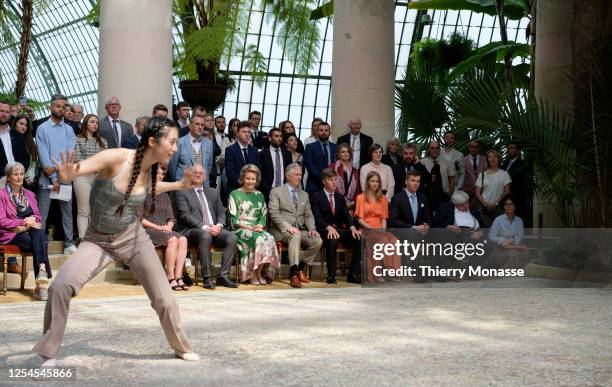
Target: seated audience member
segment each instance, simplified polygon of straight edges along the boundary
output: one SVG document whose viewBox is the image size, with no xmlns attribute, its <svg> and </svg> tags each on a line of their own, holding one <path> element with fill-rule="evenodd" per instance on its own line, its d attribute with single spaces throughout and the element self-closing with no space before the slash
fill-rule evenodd
<svg viewBox="0 0 612 387">
<path fill-rule="evenodd" d="M 252 285 L 265 285 L 273 282 L 275 269 L 280 268 L 280 261 L 275 241 L 272 235 L 265 230 L 267 222 L 267 208 L 263 194 L 256 190 L 261 178 L 259 168 L 252 164 L 248 164 L 241 168 L 239 180 L 242 186 L 230 193 L 228 208 L 231 224 L 238 241 L 238 250 L 240 258 L 240 278 L 242 282 L 249 280 Z"/>
<path fill-rule="evenodd" d="M 291 153 L 281 147 L 282 143 L 282 137 L 280 129 L 274 128 L 269 131 L 270 146 L 262 150 L 259 154 L 259 159 L 261 167 L 261 179 L 260 190 L 264 195 L 264 199 L 268 200 L 271 189 L 283 185 L 285 182 L 284 170 L 291 162 Z"/>
<path fill-rule="evenodd" d="M 361 190 L 365 191 L 365 178 L 369 172 L 374 171 L 378 173 L 381 179 L 381 188 L 384 195 L 390 200 L 393 198 L 394 194 L 395 181 L 391 167 L 382 163 L 383 150 L 379 144 L 374 144 L 370 146 L 369 152 L 371 161 L 363 166 L 360 171 L 360 182 Z"/>
<path fill-rule="evenodd" d="M 7 165 L 12 162 L 20 162 L 27 170 L 30 164 L 30 157 L 25 139 L 21 134 L 14 129 L 11 129 L 9 125 L 10 105 L 6 102 L 0 100 L 0 178 L 4 176 L 4 171 Z"/>
<path fill-rule="evenodd" d="M 151 194 L 147 194 L 145 201 L 141 206 L 138 213 L 142 224 L 155 247 L 165 246 L 164 264 L 170 286 L 174 291 L 188 290 L 189 286 L 184 283 L 182 276 L 188 248 L 188 243 L 186 237 L 175 231 L 173 231 L 175 223 L 171 200 L 167 192 L 166 193 L 156 194 L 154 200 Z M 157 181 L 162 183 L 165 173 L 164 168 L 158 165 L 157 168 Z M 145 209 L 150 209 L 150 213 L 145 213 Z"/>
<path fill-rule="evenodd" d="M 306 186 L 306 191 L 310 194 L 319 191 L 323 188 L 323 183 L 321 177 L 322 171 L 327 168 L 334 161 L 335 149 L 335 145 L 329 139 L 331 128 L 329 124 L 325 122 L 321 122 L 318 126 L 317 135 L 317 141 L 306 145 L 304 156 L 304 161 L 308 174 Z"/>
<path fill-rule="evenodd" d="M 323 245 L 326 250 L 327 276 L 326 283 L 331 284 L 336 283 L 336 250 L 339 243 L 353 249 L 350 268 L 347 278 L 347 282 L 356 283 L 361 283 L 361 246 L 360 241 L 361 233 L 355 226 L 352 218 L 349 213 L 343 196 L 336 192 L 337 182 L 337 175 L 334 169 L 326 168 L 322 173 L 324 188 L 320 191 L 313 193 L 311 199 L 312 209 L 317 229 L 323 240 Z"/>
<path fill-rule="evenodd" d="M 462 187 L 462 191 L 466 192 L 470 198 L 471 205 L 474 205 L 478 203 L 475 195 L 475 183 L 477 178 L 486 168 L 486 163 L 485 158 L 480 154 L 480 144 L 478 140 L 473 140 L 468 144 L 469 154 L 464 157 L 464 164 L 465 176 Z"/>
<path fill-rule="evenodd" d="M 303 153 L 298 151 L 298 140 L 297 136 L 293 133 L 289 133 L 284 136 L 283 140 L 284 148 L 290 152 L 291 156 L 292 163 L 296 163 L 302 166 L 302 170 L 304 170 Z"/>
<path fill-rule="evenodd" d="M 152 114 L 153 117 L 158 117 L 167 118 L 168 116 L 168 109 L 165 105 L 161 104 L 158 104 L 153 107 Z"/>
<path fill-rule="evenodd" d="M 176 209 L 177 231 L 185 236 L 192 243 L 198 245 L 198 259 L 200 263 L 204 289 L 215 289 L 215 284 L 211 281 L 212 269 L 212 254 L 211 249 L 212 243 L 223 248 L 223 257 L 220 270 L 217 277 L 216 285 L 236 288 L 237 284 L 230 279 L 229 274 L 236 250 L 237 238 L 233 233 L 225 229 L 226 215 L 218 191 L 204 186 L 206 175 L 203 166 L 197 163 L 191 170 L 194 189 L 185 191 L 176 191 L 174 201 Z"/>
<path fill-rule="evenodd" d="M 500 168 L 501 164 L 501 156 L 496 150 L 489 150 L 486 154 L 487 169 L 478 176 L 475 185 L 475 195 L 480 204 L 483 221 L 486 226 L 491 225 L 492 221 L 501 212 L 500 207 L 500 199 L 510 193 L 510 184 L 512 181 L 508 173 Z"/>
<path fill-rule="evenodd" d="M 394 228 L 406 228 L 413 229 L 421 234 L 427 233 L 432 222 L 430 210 L 426 196 L 418 191 L 421 176 L 417 170 L 411 170 L 406 177 L 405 189 L 394 196 L 390 205 L 388 226 Z"/>
<path fill-rule="evenodd" d="M 397 239 L 393 234 L 383 231 L 387 228 L 388 210 L 388 200 L 382 193 L 380 176 L 377 172 L 373 171 L 367 174 L 365 182 L 365 191 L 358 196 L 356 200 L 355 216 L 362 232 L 362 236 L 366 241 L 366 269 L 368 282 L 385 282 L 383 275 L 375 276 L 375 269 L 379 275 L 383 273 L 375 267 L 381 267 L 384 262 L 384 267 L 389 268 L 399 269 L 401 263 L 399 255 L 395 254 L 389 255 L 385 255 L 382 260 L 373 260 L 373 253 L 374 245 L 378 243 L 385 244 L 395 244 Z M 397 277 L 392 277 L 393 282 L 400 279 Z"/>
<path fill-rule="evenodd" d="M 231 192 L 241 186 L 239 179 L 240 171 L 244 165 L 249 164 L 259 165 L 259 159 L 258 150 L 250 144 L 251 138 L 251 125 L 249 121 L 240 121 L 237 125 L 237 141 L 225 149 L 225 168 L 228 181 L 227 184 L 227 192 Z"/>
<path fill-rule="evenodd" d="M 388 141 L 386 145 L 386 152 L 382 158 L 382 163 L 383 163 L 389 166 L 393 169 L 393 167 L 402 161 L 402 156 L 399 152 L 400 146 L 400 140 L 397 138 L 393 138 Z"/>
<path fill-rule="evenodd" d="M 293 125 L 292 121 L 287 120 L 282 122 L 279 125 L 283 138 L 284 138 L 289 134 L 294 134 L 296 135 L 297 143 L 297 151 L 301 154 L 303 154 L 305 149 L 304 150 L 304 145 L 301 140 L 297 137 L 297 132 L 296 134 L 294 123 Z"/>
<path fill-rule="evenodd" d="M 32 123 L 28 115 L 17 115 L 13 121 L 11 132 L 14 131 L 23 135 L 29 161 L 29 165 L 26 169 L 24 184 L 26 188 L 33 191 L 39 189 L 36 185 L 38 169 L 37 163 L 38 159 L 38 155 L 33 136 Z M 21 151 L 16 153 L 23 153 L 23 148 L 19 147 L 20 139 L 11 137 L 11 149 L 17 148 L 16 150 L 21 148 Z M 5 165 L 1 160 L 0 163 L 0 177 L 2 176 Z M 28 165 L 26 162 L 23 166 Z M 0 152 L 4 151 L 3 148 Z M 1 139 L 0 142 L 4 142 Z"/>
<path fill-rule="evenodd" d="M 181 181 L 185 168 L 201 165 L 205 169 L 207 178 L 211 175 L 213 167 L 213 145 L 212 141 L 204 137 L 204 119 L 198 116 L 194 116 L 191 120 L 189 126 L 190 131 L 188 135 L 181 137 L 177 142 L 177 150 L 169 162 L 167 172 L 169 181 Z M 206 186 L 209 186 L 207 179 Z"/>
<path fill-rule="evenodd" d="M 419 162 L 424 165 L 431 176 L 431 181 L 429 185 L 427 194 L 429 202 L 432 211 L 436 211 L 440 203 L 444 203 L 448 202 L 455 187 L 455 180 L 456 170 L 453 165 L 444 158 L 440 156 L 440 144 L 436 141 L 431 141 L 427 147 L 428 156 Z"/>
<path fill-rule="evenodd" d="M 339 137 L 338 139 L 338 143 L 344 143 L 349 144 L 353 154 L 353 160 L 352 158 L 353 166 L 358 170 L 371 161 L 371 155 L 370 148 L 373 144 L 373 138 L 361 132 L 362 123 L 360 119 L 356 117 L 352 117 L 348 123 L 349 133 Z"/>
<path fill-rule="evenodd" d="M 504 205 L 504 213 L 496 217 L 493 222 L 489 231 L 488 239 L 495 243 L 495 247 L 491 253 L 491 258 L 490 265 L 496 268 L 521 268 L 525 266 L 527 262 L 527 247 L 521 243 L 524 237 L 524 227 L 522 219 L 515 215 L 516 207 L 513 198 L 509 195 L 505 195 L 500 202 Z"/>
<path fill-rule="evenodd" d="M 137 149 L 141 139 L 144 128 L 149 118 L 148 116 L 141 116 L 136 119 L 134 129 L 135 127 L 136 132 L 122 141 L 122 147 L 130 149 Z"/>
<path fill-rule="evenodd" d="M 295 288 L 300 288 L 302 282 L 306 283 L 310 282 L 303 270 L 307 264 L 312 264 L 323 242 L 316 230 L 315 220 L 312 212 L 308 194 L 300 189 L 302 178 L 302 167 L 296 163 L 291 163 L 285 170 L 287 184 L 273 189 L 270 194 L 269 207 L 271 222 L 271 232 L 277 241 L 282 241 L 288 244 L 288 256 L 290 267 L 290 285 Z M 301 246 L 304 250 L 300 251 Z"/>
<path fill-rule="evenodd" d="M 479 213 L 475 210 L 470 208 L 469 195 L 463 191 L 455 191 L 451 197 L 451 203 L 447 203 L 440 206 L 435 216 L 433 223 L 433 227 L 440 228 L 446 228 L 454 232 L 458 233 L 462 231 L 462 229 L 473 230 L 478 230 L 482 223 Z"/>
<path fill-rule="evenodd" d="M 336 161 L 332 164 L 329 167 L 335 170 L 337 175 L 337 185 L 336 192 L 340 193 L 345 199 L 349 211 L 353 211 L 355 207 L 355 203 L 357 196 L 361 193 L 361 189 L 359 181 L 359 170 L 353 167 L 352 158 L 352 150 L 346 143 L 342 143 L 336 146 Z"/>
<path fill-rule="evenodd" d="M 105 139 L 101 137 L 98 124 L 98 116 L 90 114 L 85 116 L 75 143 L 76 162 L 80 162 L 88 158 L 107 148 L 107 143 Z M 89 202 L 92 186 L 97 174 L 92 172 L 91 174 L 78 176 L 74 179 L 73 184 L 78 209 L 77 218 L 77 225 L 79 237 L 83 238 L 88 227 L 90 211 Z"/>
<path fill-rule="evenodd" d="M 431 180 L 431 176 L 424 165 L 419 162 L 416 153 L 416 146 L 411 143 L 405 143 L 402 148 L 402 159 L 399 163 L 392 167 L 395 183 L 394 190 L 396 194 L 404 190 L 407 174 L 412 170 L 416 170 L 420 173 L 421 177 L 419 188 L 419 192 L 426 194 L 429 183 Z"/>
<path fill-rule="evenodd" d="M 33 252 L 35 279 L 36 277 L 36 287 L 34 291 L 34 298 L 41 300 L 46 300 L 47 296 L 46 286 L 52 275 L 47 250 L 47 237 L 41 225 L 41 217 L 37 205 L 36 198 L 33 192 L 23 188 L 25 169 L 21 163 L 13 162 L 7 165 L 4 171 L 7 178 L 6 187 L 0 190 L 0 244 L 10 244 L 17 245 L 20 249 Z M 8 268 L 9 272 L 21 274 L 21 269 L 15 261 L 9 261 Z"/>
</svg>

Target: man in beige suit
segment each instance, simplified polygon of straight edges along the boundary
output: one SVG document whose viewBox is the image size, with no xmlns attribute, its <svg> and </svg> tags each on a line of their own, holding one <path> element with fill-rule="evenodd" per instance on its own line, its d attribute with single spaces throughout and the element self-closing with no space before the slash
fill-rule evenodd
<svg viewBox="0 0 612 387">
<path fill-rule="evenodd" d="M 275 188 L 270 193 L 268 209 L 271 220 L 271 227 L 270 231 L 277 241 L 281 240 L 288 244 L 288 258 L 291 266 L 290 271 L 290 285 L 295 288 L 300 288 L 302 282 L 306 283 L 311 281 L 304 275 L 303 270 L 306 264 L 312 264 L 316 255 L 322 244 L 322 239 L 316 230 L 314 218 L 311 209 L 308 194 L 299 188 L 302 177 L 302 167 L 295 162 L 286 167 L 285 172 L 286 184 Z M 306 249 L 300 252 L 300 247 Z"/>
</svg>

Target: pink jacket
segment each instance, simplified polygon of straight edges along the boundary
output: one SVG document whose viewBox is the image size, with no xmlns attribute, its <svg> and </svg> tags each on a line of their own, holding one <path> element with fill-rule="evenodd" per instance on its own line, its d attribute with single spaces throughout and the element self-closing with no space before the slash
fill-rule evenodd
<svg viewBox="0 0 612 387">
<path fill-rule="evenodd" d="M 9 194 L 6 189 L 0 189 L 0 244 L 7 244 L 17 235 L 10 230 L 23 225 L 23 220 L 18 218 L 17 215 L 16 207 Z M 36 218 L 37 222 L 41 222 L 41 216 L 37 204 L 36 197 L 34 193 L 24 188 L 25 194 Z"/>
</svg>

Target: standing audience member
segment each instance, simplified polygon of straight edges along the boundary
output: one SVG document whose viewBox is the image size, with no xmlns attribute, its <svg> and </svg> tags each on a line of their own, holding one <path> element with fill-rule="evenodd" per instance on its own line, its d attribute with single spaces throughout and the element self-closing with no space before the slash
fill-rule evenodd
<svg viewBox="0 0 612 387">
<path fill-rule="evenodd" d="M 501 168 L 509 174 L 512 181 L 510 186 L 510 190 L 516 205 L 516 212 L 522 219 L 526 227 L 532 227 L 533 183 L 533 174 L 531 166 L 521 158 L 519 145 L 515 143 L 509 143 L 507 147 L 507 159 L 502 163 Z"/>
<path fill-rule="evenodd" d="M 400 140 L 397 138 L 392 138 L 387 142 L 386 147 L 386 152 L 383 156 L 382 161 L 384 164 L 388 165 L 393 169 L 394 166 L 402 162 L 402 156 L 399 152 L 400 146 Z"/>
<path fill-rule="evenodd" d="M 101 136 L 106 139 L 109 148 L 116 148 L 121 147 L 122 141 L 134 135 L 133 127 L 128 122 L 124 121 L 120 118 L 121 106 L 120 102 L 117 97 L 111 96 L 106 99 L 105 105 L 105 109 L 107 113 L 107 116 L 103 118 L 99 124 Z"/>
<path fill-rule="evenodd" d="M 201 165 L 206 170 L 207 176 L 211 176 L 213 165 L 213 146 L 212 141 L 203 137 L 204 131 L 204 119 L 198 116 L 194 116 L 191 120 L 189 126 L 189 134 L 180 138 L 177 143 L 177 151 L 170 160 L 167 171 L 169 181 L 181 181 L 185 169 L 197 165 Z"/>
<path fill-rule="evenodd" d="M 374 144 L 370 146 L 369 151 L 371 161 L 363 166 L 360 171 L 360 182 L 361 190 L 365 192 L 366 184 L 366 177 L 368 173 L 373 171 L 377 172 L 381 179 L 381 188 L 383 193 L 389 201 L 393 198 L 395 190 L 395 180 L 392 169 L 387 165 L 382 163 L 383 149 L 379 144 Z"/>
<path fill-rule="evenodd" d="M 18 162 L 22 164 L 28 171 L 32 157 L 36 158 L 35 149 L 33 156 L 29 155 L 32 151 L 26 142 L 26 138 L 21 133 L 24 123 L 27 129 L 27 116 L 25 119 L 19 118 L 24 116 L 17 116 L 14 122 L 14 130 L 9 127 L 10 105 L 4 101 L 0 101 L 0 178 L 4 177 L 4 170 L 9 163 Z M 19 125 L 19 131 L 17 128 Z"/>
<path fill-rule="evenodd" d="M 462 187 L 462 191 L 466 192 L 470 197 L 470 203 L 473 207 L 477 202 L 475 194 L 475 183 L 477 178 L 486 168 L 486 159 L 480 154 L 480 144 L 478 140 L 473 140 L 468 144 L 469 154 L 464 159 L 465 178 Z"/>
<path fill-rule="evenodd" d="M 317 117 L 312 120 L 311 127 L 311 135 L 304 140 L 304 149 L 308 144 L 316 142 L 318 139 L 318 127 L 321 122 L 323 122 L 323 119 Z"/>
<path fill-rule="evenodd" d="M 14 130 L 23 135 L 25 140 L 27 150 L 29 157 L 29 166 L 27 169 L 24 180 L 24 186 L 31 191 L 37 191 L 37 182 L 38 164 L 37 166 L 38 156 L 33 134 L 33 127 L 32 122 L 29 116 L 20 114 L 16 116 L 13 121 L 13 125 Z"/>
<path fill-rule="evenodd" d="M 431 141 L 428 145 L 428 156 L 420 161 L 427 169 L 431 176 L 431 181 L 428 188 L 428 198 L 432 211 L 436 211 L 440 203 L 447 203 L 450 199 L 450 195 L 454 190 L 456 178 L 456 170 L 448 161 L 440 156 L 440 144 L 436 141 Z"/>
<path fill-rule="evenodd" d="M 217 187 L 217 183 L 219 172 L 217 165 L 217 161 L 221 153 L 221 149 L 220 145 L 217 141 L 215 134 L 215 122 L 211 113 L 206 113 L 204 116 L 204 127 L 203 136 L 207 139 L 211 141 L 213 146 L 213 160 L 212 169 L 209 171 L 210 175 L 208 175 L 210 187 L 215 188 Z"/>
<path fill-rule="evenodd" d="M 289 120 L 285 120 L 287 121 L 282 121 L 279 125 L 279 127 L 282 133 L 283 138 L 287 136 L 288 134 L 292 133 L 296 135 L 297 143 L 298 141 L 297 147 L 297 151 L 302 154 L 304 153 L 304 145 L 297 135 L 294 124 Z"/>
<path fill-rule="evenodd" d="M 204 186 L 206 177 L 204 168 L 199 164 L 192 167 L 192 184 L 195 189 L 184 191 L 176 191 L 174 200 L 176 209 L 177 231 L 186 236 L 188 240 L 198 246 L 198 258 L 200 265 L 204 289 L 214 289 L 215 285 L 212 281 L 212 256 L 211 247 L 213 243 L 217 246 L 223 247 L 223 256 L 220 270 L 217 276 L 216 285 L 234 288 L 238 288 L 237 284 L 229 277 L 236 250 L 237 239 L 234 234 L 226 229 L 226 215 L 218 191 Z"/>
<path fill-rule="evenodd" d="M 302 170 L 304 170 L 304 165 L 303 154 L 298 151 L 299 144 L 298 139 L 296 134 L 292 133 L 288 133 L 288 134 L 284 136 L 283 140 L 284 148 L 290 152 L 291 156 L 292 163 L 296 163 L 302 166 Z"/>
<path fill-rule="evenodd" d="M 158 104 L 153 107 L 152 114 L 153 117 L 158 117 L 167 118 L 168 116 L 168 109 L 165 105 L 161 104 Z"/>
<path fill-rule="evenodd" d="M 273 282 L 275 269 L 280 268 L 280 261 L 275 241 L 272 235 L 265 230 L 267 223 L 267 208 L 263 194 L 255 189 L 261 180 L 261 174 L 258 167 L 252 164 L 247 164 L 241 168 L 240 179 L 241 187 L 231 192 L 229 199 L 228 212 L 231 219 L 231 224 L 238 241 L 238 250 L 240 257 L 240 282 L 248 281 L 253 285 L 265 285 Z"/>
<path fill-rule="evenodd" d="M 281 147 L 282 139 L 281 130 L 278 128 L 272 128 L 269 133 L 270 144 L 269 148 L 262 150 L 259 154 L 259 158 L 261 169 L 261 183 L 259 187 L 267 202 L 271 189 L 283 185 L 285 181 L 284 171 L 287 166 L 292 163 L 291 153 Z"/>
<path fill-rule="evenodd" d="M 374 244 L 391 244 L 395 245 L 397 238 L 392 234 L 385 231 L 387 227 L 387 220 L 389 217 L 388 208 L 389 202 L 382 192 L 380 175 L 376 171 L 371 171 L 366 175 L 365 191 L 357 197 L 355 213 L 355 217 L 362 232 L 362 236 L 366 242 L 366 270 L 368 282 L 385 282 L 384 276 L 375 274 L 375 270 L 379 274 L 383 272 L 375 269 L 383 263 L 385 268 L 399 269 L 401 263 L 399 255 L 395 254 L 385 254 L 382 260 L 373 260 Z M 392 277 L 394 282 L 400 279 L 397 277 Z"/>
<path fill-rule="evenodd" d="M 494 218 L 501 212 L 500 207 L 500 199 L 510 193 L 510 184 L 512 181 L 509 174 L 500 168 L 501 162 L 501 155 L 495 150 L 489 150 L 486 154 L 487 169 L 478 176 L 475 185 L 475 195 L 480 204 L 482 218 L 486 226 L 490 226 Z"/>
<path fill-rule="evenodd" d="M 271 220 L 271 232 L 274 236 L 275 240 L 284 242 L 288 244 L 288 258 L 290 266 L 290 285 L 295 288 L 302 288 L 301 284 L 311 282 L 303 272 L 307 264 L 312 264 L 322 244 L 320 236 L 316 229 L 315 219 L 312 212 L 308 194 L 300 188 L 302 177 L 302 167 L 296 163 L 292 163 L 284 170 L 287 182 L 284 186 L 274 188 L 270 193 L 269 208 Z M 305 251 L 299 251 L 302 246 Z"/>
<path fill-rule="evenodd" d="M 40 125 L 36 134 L 36 143 L 42 170 L 39 179 L 40 190 L 38 195 L 39 207 L 42 218 L 42 229 L 46 230 L 47 217 L 52 200 L 50 196 L 52 192 L 59 193 L 61 186 L 52 158 L 61 161 L 60 152 L 74 152 L 76 139 L 73 129 L 65 123 L 63 119 L 66 97 L 62 96 L 54 96 L 49 107 L 51 114 L 49 119 Z M 62 224 L 65 236 L 64 255 L 70 255 L 76 251 L 73 238 L 72 198 L 66 201 L 58 200 L 61 212 Z M 67 183 L 68 187 L 72 188 L 71 183 Z"/>
<path fill-rule="evenodd" d="M 179 137 L 183 137 L 189 133 L 189 112 L 190 108 L 188 102 L 180 101 L 176 106 L 175 112 L 176 114 L 176 121 L 179 128 Z"/>
<path fill-rule="evenodd" d="M 260 129 L 261 117 L 261 113 L 257 111 L 253 111 L 249 114 L 249 118 L 250 126 L 252 131 L 251 138 L 251 143 L 256 149 L 260 150 L 268 146 L 269 144 L 268 134 Z"/>
<path fill-rule="evenodd" d="M 349 214 L 344 197 L 335 191 L 337 186 L 337 176 L 335 171 L 329 167 L 322 171 L 323 189 L 312 194 L 311 199 L 312 209 L 317 229 L 322 238 L 325 251 L 327 270 L 327 284 L 336 284 L 336 251 L 340 242 L 352 250 L 350 269 L 347 275 L 347 282 L 356 283 L 361 283 L 361 246 L 360 242 L 361 234 L 354 224 L 353 218 Z"/>
<path fill-rule="evenodd" d="M 165 246 L 164 259 L 164 264 L 168 280 L 171 288 L 176 291 L 184 290 L 188 290 L 189 286 L 184 283 L 182 276 L 188 248 L 188 243 L 186 237 L 173 230 L 176 223 L 170 198 L 167 192 L 155 195 L 155 201 L 149 192 L 146 198 L 139 210 L 138 215 L 141 223 L 155 247 Z M 156 178 L 158 183 L 162 183 L 165 173 L 164 168 L 158 165 Z M 148 214 L 146 209 L 152 210 Z"/>
<path fill-rule="evenodd" d="M 145 126 L 149 118 L 148 116 L 140 116 L 136 118 L 134 127 L 137 132 L 122 141 L 122 147 L 130 149 L 136 149 L 140 143 Z"/>
<path fill-rule="evenodd" d="M 444 149 L 441 153 L 441 157 L 447 160 L 451 166 L 455 171 L 456 183 L 453 191 L 449 191 L 448 194 L 451 195 L 454 191 L 463 189 L 462 188 L 465 176 L 464 157 L 463 153 L 454 148 L 455 141 L 456 139 L 454 133 L 451 131 L 447 131 L 444 135 L 444 141 L 445 145 Z"/>
<path fill-rule="evenodd" d="M 77 163 L 82 161 L 109 147 L 108 146 L 106 140 L 100 137 L 98 117 L 92 114 L 88 114 L 83 121 L 79 135 L 76 137 L 75 150 Z M 98 173 L 92 173 L 85 175 L 80 175 L 74 179 L 73 184 L 78 207 L 77 222 L 78 233 L 81 240 L 85 235 L 89 222 L 90 210 L 89 202 L 92 187 Z"/>
<path fill-rule="evenodd" d="M 35 138 L 39 126 L 43 123 L 49 120 L 50 116 L 47 116 L 35 121 L 29 113 L 28 114 L 33 121 L 33 135 Z M 72 128 L 75 135 L 79 132 L 79 123 L 71 120 L 64 119 L 64 122 Z M 54 94 L 51 98 L 51 102 L 63 98 L 62 102 L 66 105 L 68 105 L 68 98 L 60 94 Z M 27 111 L 27 106 L 26 109 Z"/>
<path fill-rule="evenodd" d="M 341 143 L 336 148 L 336 161 L 329 166 L 336 171 L 337 177 L 337 184 L 336 192 L 340 193 L 345 199 L 349 212 L 355 211 L 354 210 L 356 198 L 361 192 L 358 169 L 354 168 L 352 161 L 353 154 L 351 148 L 345 143 Z"/>
<path fill-rule="evenodd" d="M 195 106 L 192 110 L 192 117 L 199 117 L 204 118 L 204 117 L 207 112 L 207 111 L 204 107 L 197 105 L 199 106 Z"/>
<path fill-rule="evenodd" d="M 72 120 L 80 124 L 84 116 L 84 108 L 81 104 L 75 103 L 73 103 L 70 108 L 72 113 Z"/>
<path fill-rule="evenodd" d="M 310 194 L 319 191 L 323 188 L 323 184 L 321 174 L 323 170 L 327 168 L 334 161 L 335 149 L 335 144 L 329 140 L 331 128 L 328 122 L 321 122 L 318 126 L 317 137 L 317 141 L 306 145 L 304 156 L 304 162 L 308 174 L 306 187 L 306 191 Z"/>
<path fill-rule="evenodd" d="M 419 187 L 419 192 L 426 193 L 431 177 L 425 166 L 418 161 L 416 153 L 416 146 L 411 143 L 405 143 L 402 148 L 402 160 L 392 168 L 395 182 L 394 190 L 396 194 L 404 190 L 407 175 L 410 171 L 415 170 L 419 172 L 421 177 Z"/>
<path fill-rule="evenodd" d="M 237 118 L 233 118 L 229 121 L 228 128 L 228 134 L 224 137 L 222 142 L 220 146 L 221 148 L 221 153 L 219 157 L 219 163 L 223 166 L 222 170 L 221 179 L 221 195 L 224 206 L 227 207 L 227 201 L 229 194 L 227 190 L 227 174 L 225 164 L 225 157 L 226 149 L 236 141 L 237 135 L 237 125 L 240 120 Z"/>
<path fill-rule="evenodd" d="M 238 123 L 237 132 L 238 136 L 236 142 L 225 149 L 225 167 L 228 180 L 227 192 L 231 192 L 239 187 L 240 187 L 239 178 L 240 171 L 244 165 L 249 164 L 259 165 L 259 157 L 257 149 L 250 144 L 251 132 L 250 122 L 246 121 L 242 121 Z"/>
<path fill-rule="evenodd" d="M 371 157 L 370 148 L 373 143 L 373 138 L 361 132 L 362 124 L 360 118 L 354 117 L 348 122 L 349 133 L 338 138 L 338 143 L 344 143 L 348 144 L 352 150 L 353 156 L 352 163 L 353 161 L 353 167 L 359 170 L 363 166 L 371 161 Z"/>
<path fill-rule="evenodd" d="M 6 187 L 0 190 L 0 244 L 13 244 L 25 251 L 31 251 L 33 255 L 36 286 L 33 297 L 40 300 L 47 300 L 47 292 L 46 287 L 52 275 L 47 250 L 48 245 L 47 238 L 41 223 L 41 216 L 37 206 L 36 198 L 33 192 L 23 188 L 25 169 L 21 163 L 11 161 L 3 171 L 7 177 Z M 21 269 L 16 262 L 9 259 L 7 271 L 21 274 Z"/>
</svg>

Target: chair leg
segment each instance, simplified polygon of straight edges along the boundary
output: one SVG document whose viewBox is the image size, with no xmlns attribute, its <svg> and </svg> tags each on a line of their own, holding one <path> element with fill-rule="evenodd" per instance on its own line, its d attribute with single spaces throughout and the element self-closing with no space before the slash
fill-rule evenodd
<svg viewBox="0 0 612 387">
<path fill-rule="evenodd" d="M 3 285 L 2 292 L 6 297 L 7 290 L 8 270 L 8 256 L 5 254 L 3 254 Z"/>
<path fill-rule="evenodd" d="M 194 285 L 197 286 L 198 282 L 199 275 L 198 270 L 199 259 L 198 259 L 197 255 L 191 254 L 194 261 L 193 265 L 194 267 Z M 191 249 L 191 253 L 194 253 L 193 249 L 192 251 Z"/>
<path fill-rule="evenodd" d="M 239 285 L 240 281 L 240 259 L 238 254 L 235 254 L 234 259 L 236 267 L 236 272 L 235 276 L 236 280 L 236 284 Z"/>
<path fill-rule="evenodd" d="M 27 255 L 23 254 L 22 255 L 22 268 L 21 279 L 20 290 L 24 290 L 25 286 L 25 282 L 27 271 L 26 266 L 27 268 Z"/>
<path fill-rule="evenodd" d="M 322 248 L 319 252 L 320 256 L 321 256 L 320 275 L 320 280 L 322 281 L 324 278 L 323 269 L 324 271 L 325 257 L 325 248 Z"/>
</svg>

